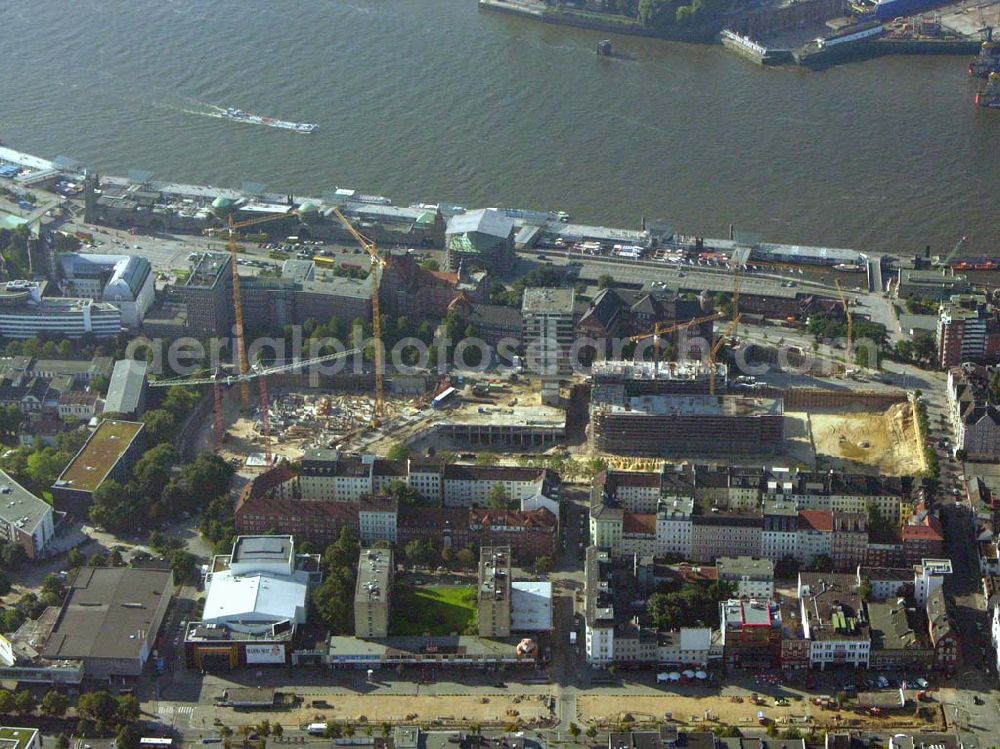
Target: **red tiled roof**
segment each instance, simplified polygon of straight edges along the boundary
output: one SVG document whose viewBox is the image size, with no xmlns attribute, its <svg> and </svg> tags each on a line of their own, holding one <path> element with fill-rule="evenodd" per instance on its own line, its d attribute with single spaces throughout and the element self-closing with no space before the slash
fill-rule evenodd
<svg viewBox="0 0 1000 749">
<path fill-rule="evenodd" d="M 651 513 L 625 513 L 623 517 L 623 533 L 642 533 L 656 536 L 656 515 Z"/>
<path fill-rule="evenodd" d="M 828 511 L 818 510 L 803 510 L 799 512 L 799 529 L 823 532 L 832 532 L 833 524 L 832 513 Z"/>
<path fill-rule="evenodd" d="M 624 486 L 660 488 L 660 476 L 658 473 L 646 472 L 621 472 L 617 471 L 610 474 L 610 478 L 619 486 Z"/>
<path fill-rule="evenodd" d="M 469 526 L 476 524 L 486 527 L 499 526 L 522 527 L 529 529 L 549 530 L 555 528 L 558 523 L 556 516 L 544 507 L 533 511 L 499 510 L 486 510 L 474 509 L 469 512 Z"/>
<path fill-rule="evenodd" d="M 357 526 L 359 504 L 354 502 L 340 502 L 306 501 L 258 496 L 242 499 L 237 509 L 237 514 L 247 513 L 269 517 L 282 517 L 313 518 L 318 522 L 327 523 L 332 519 Z"/>
<path fill-rule="evenodd" d="M 902 537 L 904 542 L 908 540 L 922 540 L 943 541 L 944 539 L 942 526 L 939 519 L 934 516 L 927 516 L 922 525 L 907 525 L 902 528 Z"/>
<path fill-rule="evenodd" d="M 283 461 L 276 466 L 252 479 L 244 488 L 241 494 L 239 505 L 250 499 L 264 497 L 275 488 L 295 478 L 297 474 L 287 462 Z"/>
</svg>

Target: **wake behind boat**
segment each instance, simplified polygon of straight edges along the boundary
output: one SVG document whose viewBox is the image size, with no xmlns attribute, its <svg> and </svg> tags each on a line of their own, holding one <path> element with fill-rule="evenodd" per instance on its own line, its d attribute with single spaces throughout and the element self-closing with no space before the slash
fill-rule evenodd
<svg viewBox="0 0 1000 749">
<path fill-rule="evenodd" d="M 287 121 L 275 118 L 253 114 L 237 108 L 230 107 L 225 109 L 217 108 L 216 112 L 206 114 L 213 116 L 245 123 L 261 125 L 302 133 L 314 133 L 318 128 L 318 124 Z"/>
</svg>

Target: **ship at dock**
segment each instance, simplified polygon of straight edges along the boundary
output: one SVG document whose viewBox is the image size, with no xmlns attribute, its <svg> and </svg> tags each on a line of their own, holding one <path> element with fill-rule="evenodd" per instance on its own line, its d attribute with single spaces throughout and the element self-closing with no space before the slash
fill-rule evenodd
<svg viewBox="0 0 1000 749">
<path fill-rule="evenodd" d="M 1000 72 L 1000 46 L 990 39 L 983 42 L 980 50 L 980 54 L 969 63 L 968 69 L 969 75 L 981 78 L 987 78 L 991 73 Z"/>
<path fill-rule="evenodd" d="M 288 121 L 270 117 L 253 114 L 237 108 L 230 107 L 218 112 L 216 116 L 234 121 L 260 125 L 307 134 L 315 132 L 318 128 L 318 124 Z"/>
<path fill-rule="evenodd" d="M 965 257 L 951 264 L 951 269 L 964 271 L 975 270 L 983 271 L 996 270 L 1000 265 L 997 258 L 992 258 L 981 256 Z"/>
<path fill-rule="evenodd" d="M 989 75 L 985 87 L 976 94 L 975 101 L 977 107 L 993 109 L 1000 109 L 1000 72 L 993 72 Z"/>
</svg>

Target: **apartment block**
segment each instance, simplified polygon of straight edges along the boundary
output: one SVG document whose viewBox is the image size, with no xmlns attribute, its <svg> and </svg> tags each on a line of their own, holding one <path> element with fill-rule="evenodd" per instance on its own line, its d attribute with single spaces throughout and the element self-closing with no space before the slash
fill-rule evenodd
<svg viewBox="0 0 1000 749">
<path fill-rule="evenodd" d="M 478 626 L 480 637 L 499 638 L 510 637 L 512 624 L 511 593 L 511 552 L 509 547 L 498 547 L 484 546 L 480 553 L 477 595 Z"/>
<path fill-rule="evenodd" d="M 393 555 L 391 548 L 369 548 L 360 550 L 354 605 L 355 637 L 368 639 L 388 637 L 394 572 Z"/>
</svg>

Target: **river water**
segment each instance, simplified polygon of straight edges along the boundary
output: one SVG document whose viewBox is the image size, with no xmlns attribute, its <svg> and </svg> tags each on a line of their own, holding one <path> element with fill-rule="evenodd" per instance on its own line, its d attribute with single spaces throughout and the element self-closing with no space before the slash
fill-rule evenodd
<svg viewBox="0 0 1000 749">
<path fill-rule="evenodd" d="M 272 189 L 320 196 L 338 185 L 387 195 L 396 200 L 563 209 L 582 221 L 636 226 L 643 216 L 667 219 L 681 232 L 722 237 L 731 222 L 768 240 L 910 252 L 927 244 L 946 252 L 963 233 L 971 236 L 967 254 L 1000 254 L 1000 112 L 976 111 L 964 58 L 896 57 L 857 63 L 819 73 L 795 69 L 762 69 L 717 47 L 616 37 L 614 41 L 632 60 L 597 59 L 593 47 L 602 34 L 481 12 L 471 0 L 6 0 L 0 6 L 0 138 L 9 146 L 48 157 L 67 155 L 108 174 L 147 169 L 161 178 L 233 186 L 254 180 Z M 221 105 L 321 125 L 311 137 L 198 115 Z"/>
</svg>

